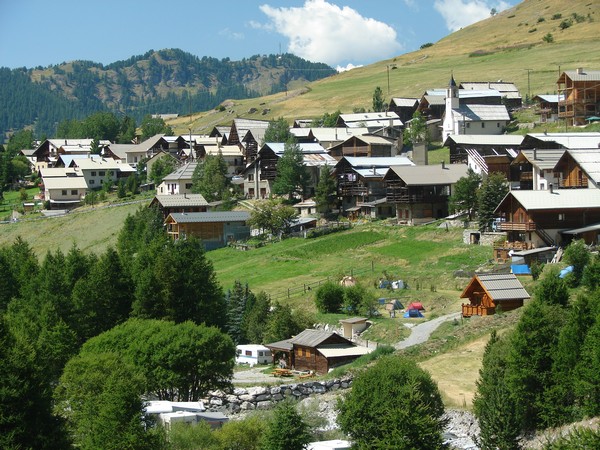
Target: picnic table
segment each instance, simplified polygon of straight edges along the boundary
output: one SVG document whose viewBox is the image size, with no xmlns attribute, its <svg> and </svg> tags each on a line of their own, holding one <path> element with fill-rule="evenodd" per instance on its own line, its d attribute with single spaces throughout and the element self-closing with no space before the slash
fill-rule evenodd
<svg viewBox="0 0 600 450">
<path fill-rule="evenodd" d="M 273 370 L 272 375 L 276 377 L 291 376 L 293 375 L 291 370 L 283 368 L 277 368 Z"/>
</svg>

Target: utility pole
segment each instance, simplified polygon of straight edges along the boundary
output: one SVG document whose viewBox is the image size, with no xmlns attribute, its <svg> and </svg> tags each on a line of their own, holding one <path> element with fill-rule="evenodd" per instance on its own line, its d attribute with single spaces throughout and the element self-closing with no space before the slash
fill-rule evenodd
<svg viewBox="0 0 600 450">
<path fill-rule="evenodd" d="M 527 71 L 528 91 L 528 103 L 532 102 L 531 101 L 530 81 L 530 73 L 534 70 L 532 69 L 523 69 Z"/>
</svg>

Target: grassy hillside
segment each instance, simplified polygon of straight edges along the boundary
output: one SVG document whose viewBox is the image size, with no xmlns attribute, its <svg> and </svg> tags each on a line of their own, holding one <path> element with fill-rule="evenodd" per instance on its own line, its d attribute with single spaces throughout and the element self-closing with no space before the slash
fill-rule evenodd
<svg viewBox="0 0 600 450">
<path fill-rule="evenodd" d="M 210 111 L 194 114 L 192 118 L 193 131 L 199 133 L 205 132 L 218 124 L 230 124 L 233 117 L 243 117 L 263 120 L 284 117 L 291 121 L 296 118 L 313 118 L 338 110 L 347 113 L 358 107 L 371 108 L 374 88 L 380 86 L 387 98 L 388 66 L 395 65 L 389 71 L 390 97 L 399 96 L 420 97 L 426 89 L 446 87 L 452 72 L 457 81 L 491 81 L 500 80 L 516 82 L 524 98 L 528 91 L 528 68 L 531 95 L 555 92 L 558 72 L 582 67 L 592 70 L 600 70 L 600 56 L 597 39 L 600 34 L 600 0 L 578 0 L 567 2 L 556 0 L 525 0 L 515 7 L 451 34 L 430 47 L 336 75 L 305 85 L 289 85 L 289 92 L 258 98 L 224 103 L 225 111 Z M 178 134 L 187 132 L 191 117 L 181 117 L 170 123 Z M 542 39 L 550 32 L 554 42 L 548 43 Z M 253 107 L 257 112 L 249 114 Z"/>
</svg>

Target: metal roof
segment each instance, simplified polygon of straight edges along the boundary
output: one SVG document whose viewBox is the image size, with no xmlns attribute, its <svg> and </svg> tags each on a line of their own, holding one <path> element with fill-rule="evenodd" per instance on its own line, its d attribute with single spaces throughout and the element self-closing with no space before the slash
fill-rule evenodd
<svg viewBox="0 0 600 450">
<path fill-rule="evenodd" d="M 327 154 L 326 150 L 321 144 L 317 143 L 297 143 L 298 147 L 303 154 L 312 153 L 318 153 Z M 262 147 L 267 147 L 271 149 L 276 155 L 281 156 L 284 152 L 286 143 L 269 143 L 265 143 Z"/>
<path fill-rule="evenodd" d="M 245 211 L 221 211 L 217 212 L 201 212 L 179 213 L 171 213 L 169 216 L 177 223 L 204 223 L 227 222 L 246 222 L 250 217 L 250 213 Z"/>
<path fill-rule="evenodd" d="M 600 183 L 600 148 L 594 148 L 592 149 L 572 149 L 567 151 L 581 168 L 593 182 L 597 185 Z"/>
<path fill-rule="evenodd" d="M 387 111 L 385 112 L 357 113 L 349 114 L 342 114 L 338 117 L 349 127 L 361 127 L 363 123 L 369 127 L 382 127 L 389 126 L 391 121 L 392 126 L 403 126 L 402 122 L 397 114 L 392 111 Z"/>
<path fill-rule="evenodd" d="M 469 104 L 467 105 L 462 105 L 457 108 L 452 110 L 454 114 L 455 118 L 462 118 L 467 121 L 509 121 L 510 117 L 507 109 L 505 105 L 483 105 Z"/>
<path fill-rule="evenodd" d="M 443 166 L 437 165 L 415 166 L 394 166 L 390 167 L 390 171 L 392 171 L 409 186 L 419 186 L 438 185 L 455 184 L 461 178 L 466 176 L 468 171 L 468 166 L 465 164 L 451 164 Z"/>
<path fill-rule="evenodd" d="M 389 169 L 389 167 L 375 167 L 377 168 L 365 169 L 355 169 L 355 172 L 359 174 L 361 177 L 366 178 L 383 178 Z"/>
<path fill-rule="evenodd" d="M 560 95 L 554 94 L 538 94 L 532 99 L 534 100 L 537 98 L 549 103 L 557 103 L 561 100 L 563 96 L 559 94 Z"/>
<path fill-rule="evenodd" d="M 365 127 L 356 127 L 352 128 L 342 127 L 334 127 L 332 128 L 311 128 L 312 133 L 318 141 L 324 141 L 328 142 L 333 141 L 343 141 L 350 137 L 360 135 L 366 134 L 370 131 Z"/>
<path fill-rule="evenodd" d="M 350 356 L 361 356 L 372 352 L 374 349 L 361 346 L 350 345 L 344 344 L 339 345 L 329 345 L 318 347 L 317 351 L 321 353 L 324 357 L 328 358 Z"/>
<path fill-rule="evenodd" d="M 575 229 L 563 231 L 560 233 L 567 234 L 571 234 L 575 235 L 585 233 L 591 231 L 596 231 L 600 230 L 600 223 L 592 225 Z"/>
<path fill-rule="evenodd" d="M 458 144 L 479 145 L 513 146 L 518 147 L 522 142 L 525 136 L 519 135 L 512 135 L 504 134 L 500 135 L 468 134 L 467 135 L 463 134 L 456 135 L 455 133 L 448 136 L 447 140 L 451 140 Z"/>
<path fill-rule="evenodd" d="M 341 323 L 345 323 L 352 324 L 366 322 L 368 319 L 364 317 L 355 317 L 351 318 L 345 319 L 340 319 L 339 322 Z"/>
<path fill-rule="evenodd" d="M 494 89 L 500 92 L 505 93 L 514 92 L 518 93 L 519 91 L 515 84 L 511 82 L 495 81 L 479 81 L 477 82 L 461 82 L 459 87 L 464 90 L 475 89 L 481 89 L 485 88 L 490 89 Z"/>
<path fill-rule="evenodd" d="M 87 189 L 87 185 L 83 176 L 67 176 L 63 177 L 57 177 L 43 178 L 43 182 L 45 189 L 49 190 L 60 189 Z"/>
<path fill-rule="evenodd" d="M 526 256 L 536 254 L 553 251 L 556 251 L 557 247 L 540 247 L 542 248 L 537 248 L 526 250 L 518 251 L 513 253 L 512 255 L 515 256 Z"/>
<path fill-rule="evenodd" d="M 192 161 L 178 168 L 174 171 L 163 178 L 163 181 L 174 181 L 183 179 L 184 180 L 191 180 L 194 172 L 197 165 L 197 161 Z"/>
<path fill-rule="evenodd" d="M 102 158 L 95 156 L 91 156 L 88 158 L 76 158 L 72 160 L 73 164 L 81 170 L 108 170 L 112 169 L 117 170 L 121 172 L 136 172 L 134 168 L 128 164 L 122 162 L 111 158 Z"/>
<path fill-rule="evenodd" d="M 547 190 L 514 190 L 509 192 L 505 198 L 501 201 L 499 206 L 496 210 L 511 196 L 523 206 L 527 211 L 534 210 L 565 209 L 583 209 L 587 208 L 600 209 L 600 189 L 554 189 L 553 191 Z"/>
<path fill-rule="evenodd" d="M 155 198 L 163 207 L 184 207 L 205 206 L 209 204 L 201 194 L 178 194 L 176 195 L 156 195 Z"/>
<path fill-rule="evenodd" d="M 291 339 L 287 339 L 285 340 L 279 341 L 267 344 L 265 344 L 266 347 L 270 349 L 275 349 L 280 350 L 291 351 L 293 348 L 293 344 L 291 343 Z"/>
<path fill-rule="evenodd" d="M 521 150 L 520 153 L 513 162 L 514 163 L 522 162 L 523 158 L 541 170 L 552 170 L 556 165 L 564 153 L 564 149 L 538 149 L 534 150 Z"/>
<path fill-rule="evenodd" d="M 390 167 L 393 166 L 408 165 L 413 166 L 414 164 L 409 158 L 405 156 L 385 157 L 354 157 L 346 156 L 341 159 L 344 159 L 354 168 Z"/>
<path fill-rule="evenodd" d="M 562 73 L 569 78 L 574 81 L 600 81 L 600 71 L 586 71 L 582 69 L 581 70 L 565 71 Z M 563 78 L 562 76 L 559 78 Z"/>
<path fill-rule="evenodd" d="M 527 136 L 545 142 L 554 142 L 562 146 L 567 149 L 586 148 L 596 148 L 600 147 L 600 132 L 589 132 L 573 133 L 567 132 L 565 133 L 528 133 Z"/>
<path fill-rule="evenodd" d="M 523 299 L 531 298 L 518 279 L 514 274 L 500 274 L 494 273 L 492 274 L 476 274 L 475 277 L 481 285 L 490 295 L 494 301 L 502 300 Z M 474 280 L 473 280 L 461 295 L 461 299 L 467 293 Z"/>
<path fill-rule="evenodd" d="M 300 345 L 310 347 L 316 347 L 334 335 L 336 335 L 343 340 L 347 340 L 336 333 L 326 331 L 311 329 L 306 329 L 300 333 L 296 336 L 291 339 L 290 342 L 295 345 Z"/>
<path fill-rule="evenodd" d="M 415 107 L 418 103 L 418 99 L 414 98 L 394 97 L 393 96 L 392 101 L 396 106 L 401 107 Z"/>
</svg>

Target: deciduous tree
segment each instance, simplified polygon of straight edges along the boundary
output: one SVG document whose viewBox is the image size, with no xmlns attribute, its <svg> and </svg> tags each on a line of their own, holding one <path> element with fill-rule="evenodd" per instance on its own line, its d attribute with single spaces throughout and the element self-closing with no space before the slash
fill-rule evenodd
<svg viewBox="0 0 600 450">
<path fill-rule="evenodd" d="M 300 147 L 294 140 L 290 140 L 285 143 L 283 153 L 277 162 L 277 174 L 272 187 L 274 193 L 278 195 L 286 195 L 290 201 L 296 196 L 303 197 L 309 182 L 310 176 L 303 161 L 303 155 Z"/>
<path fill-rule="evenodd" d="M 473 213 L 477 207 L 477 194 L 481 181 L 481 175 L 476 174 L 470 167 L 467 172 L 467 176 L 459 179 L 456 184 L 453 192 L 449 200 L 449 209 L 454 212 L 467 211 L 469 220 L 472 220 Z"/>
</svg>

